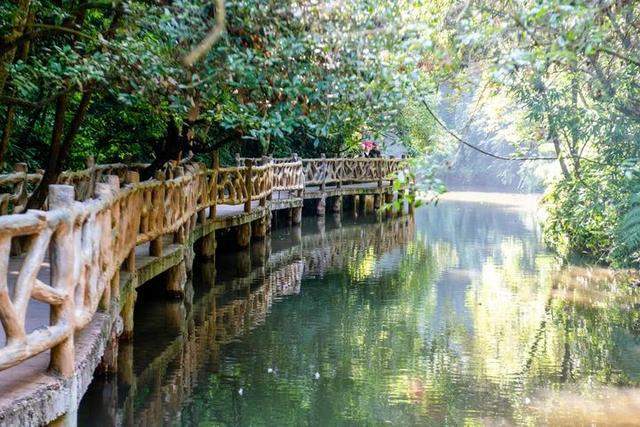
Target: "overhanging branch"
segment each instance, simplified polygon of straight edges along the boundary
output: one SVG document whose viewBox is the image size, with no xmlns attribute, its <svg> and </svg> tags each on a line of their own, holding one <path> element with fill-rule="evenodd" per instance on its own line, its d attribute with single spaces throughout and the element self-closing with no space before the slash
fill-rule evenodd
<svg viewBox="0 0 640 427">
<path fill-rule="evenodd" d="M 205 38 L 187 55 L 183 58 L 183 62 L 186 66 L 190 67 L 211 49 L 211 47 L 215 44 L 225 31 L 225 9 L 224 0 L 215 0 L 216 8 L 216 14 L 215 25 L 209 32 Z"/>
</svg>

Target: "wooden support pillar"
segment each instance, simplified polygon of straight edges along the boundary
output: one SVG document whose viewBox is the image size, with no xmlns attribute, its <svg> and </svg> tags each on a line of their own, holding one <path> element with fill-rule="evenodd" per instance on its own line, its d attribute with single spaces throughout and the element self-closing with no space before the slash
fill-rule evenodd
<svg viewBox="0 0 640 427">
<path fill-rule="evenodd" d="M 302 207 L 294 207 L 296 208 L 292 208 L 292 224 L 297 225 L 301 224 L 302 220 Z"/>
<path fill-rule="evenodd" d="M 183 260 L 185 265 L 186 275 L 190 278 L 192 274 L 193 270 L 193 265 L 195 257 L 195 253 L 194 246 L 188 244 L 183 246 Z"/>
<path fill-rule="evenodd" d="M 382 205 L 382 195 L 381 193 L 377 193 L 372 197 L 374 197 L 374 201 L 373 204 L 374 210 L 379 211 Z"/>
<path fill-rule="evenodd" d="M 340 213 L 342 209 L 342 196 L 338 196 L 334 198 L 332 206 L 332 211 L 335 213 Z"/>
<path fill-rule="evenodd" d="M 187 279 L 187 275 L 185 261 L 183 260 L 173 267 L 167 270 L 166 285 L 166 291 L 168 296 L 172 298 L 179 299 L 184 298 L 185 286 Z"/>
<path fill-rule="evenodd" d="M 326 210 L 326 196 L 324 193 L 320 196 L 322 197 L 317 201 L 316 214 L 321 217 L 325 216 Z"/>
<path fill-rule="evenodd" d="M 336 227 L 340 228 L 341 226 L 342 228 L 342 217 L 340 213 L 339 212 L 333 214 L 333 219 Z"/>
<path fill-rule="evenodd" d="M 386 213 L 387 218 L 389 218 L 393 217 L 394 212 L 392 205 L 394 201 L 394 195 L 393 190 L 391 190 L 386 193 L 385 194 L 385 202 L 388 206 Z"/>
<path fill-rule="evenodd" d="M 132 343 L 123 342 L 119 344 L 118 365 L 118 380 L 125 386 L 130 387 L 134 385 L 135 381 L 135 376 L 133 366 L 133 354 L 134 348 Z"/>
<path fill-rule="evenodd" d="M 122 413 L 118 405 L 119 401 L 118 396 L 118 392 L 119 386 L 117 376 L 117 372 L 110 374 L 104 378 L 100 385 L 101 390 L 100 395 L 100 400 L 99 407 L 90 413 L 94 420 L 100 419 L 100 425 L 109 426 L 113 426 L 122 425 L 121 418 L 118 416 Z"/>
<path fill-rule="evenodd" d="M 360 196 L 358 195 L 353 195 L 352 198 L 352 212 L 355 218 L 356 217 L 358 216 L 360 200 Z"/>
<path fill-rule="evenodd" d="M 131 387 L 135 387 L 136 381 L 134 370 L 134 347 L 132 343 L 128 342 L 121 342 L 119 346 L 118 375 L 117 382 L 127 391 L 131 390 L 133 393 L 136 390 Z M 121 424 L 129 426 L 134 425 L 134 418 L 136 414 L 134 409 L 135 399 L 126 399 L 122 409 L 124 416 L 122 417 Z"/>
<path fill-rule="evenodd" d="M 211 259 L 209 260 L 204 260 L 199 264 L 200 278 L 200 283 L 203 283 L 211 287 L 215 286 L 216 272 L 216 266 L 215 259 Z"/>
<path fill-rule="evenodd" d="M 367 214 L 373 212 L 374 203 L 374 199 L 372 195 L 366 195 L 362 196 L 364 198 L 363 209 L 364 213 Z"/>
<path fill-rule="evenodd" d="M 321 236 L 321 237 L 324 242 L 326 235 L 326 222 L 324 217 L 319 217 L 316 222 L 316 226 L 317 230 Z"/>
<path fill-rule="evenodd" d="M 96 370 L 99 376 L 110 376 L 116 374 L 118 369 L 118 334 L 121 328 L 121 319 L 118 317 L 112 326 L 101 360 Z"/>
<path fill-rule="evenodd" d="M 264 239 L 267 234 L 267 227 L 269 220 L 267 214 L 265 216 L 256 220 L 252 224 L 252 229 L 253 237 L 260 239 Z"/>
<path fill-rule="evenodd" d="M 123 322 L 123 329 L 119 339 L 127 341 L 132 339 L 134 331 L 134 314 L 135 306 L 138 294 L 134 288 L 129 288 L 124 292 L 122 305 L 121 306 L 121 315 Z"/>
<path fill-rule="evenodd" d="M 291 234 L 293 244 L 297 246 L 297 245 L 301 245 L 302 241 L 302 229 L 300 225 L 295 225 L 297 226 L 292 227 Z"/>
<path fill-rule="evenodd" d="M 270 250 L 270 243 L 269 239 L 264 239 L 257 242 L 254 242 L 251 247 L 251 261 L 253 266 L 258 267 L 264 267 L 269 258 Z"/>
<path fill-rule="evenodd" d="M 245 223 L 237 227 L 237 243 L 240 248 L 245 248 L 249 246 L 251 239 L 251 223 Z"/>
<path fill-rule="evenodd" d="M 173 330 L 182 330 L 184 326 L 185 322 L 186 314 L 186 309 L 184 301 L 183 302 L 184 294 L 180 298 L 176 298 L 176 300 L 166 304 L 164 307 L 164 311 L 163 316 L 166 322 L 168 329 Z"/>
<path fill-rule="evenodd" d="M 250 275 L 252 268 L 251 256 L 251 252 L 249 249 L 245 249 L 238 252 L 237 253 L 235 258 L 236 260 L 237 273 L 239 277 L 246 277 Z"/>
<path fill-rule="evenodd" d="M 56 290 L 70 296 L 60 304 L 50 306 L 50 324 L 60 324 L 66 321 L 69 326 L 69 334 L 57 345 L 51 349 L 50 356 L 49 370 L 54 372 L 65 378 L 69 378 L 73 375 L 75 363 L 74 340 L 74 325 L 75 311 L 74 302 L 73 263 L 76 255 L 73 245 L 73 224 L 67 223 L 60 227 L 52 238 L 50 246 L 51 284 Z M 50 185 L 48 197 L 50 210 L 69 207 L 74 201 L 74 187 L 66 185 Z"/>
<path fill-rule="evenodd" d="M 217 245 L 216 235 L 215 231 L 201 238 L 197 246 L 198 251 L 198 255 L 205 260 L 210 261 L 215 260 Z"/>
<path fill-rule="evenodd" d="M 288 208 L 290 209 L 286 209 L 287 220 L 287 224 L 291 225 L 293 222 L 293 212 L 294 208 Z"/>
</svg>

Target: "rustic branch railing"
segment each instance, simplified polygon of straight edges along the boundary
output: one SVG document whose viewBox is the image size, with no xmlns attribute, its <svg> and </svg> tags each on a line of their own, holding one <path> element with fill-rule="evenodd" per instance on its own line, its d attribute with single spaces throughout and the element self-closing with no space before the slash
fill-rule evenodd
<svg viewBox="0 0 640 427">
<path fill-rule="evenodd" d="M 26 212 L 0 216 L 0 322 L 6 338 L 4 344 L 0 339 L 0 371 L 16 365 L 46 350 L 51 350 L 50 369 L 67 378 L 74 373 L 74 332 L 83 328 L 91 321 L 98 309 L 109 310 L 110 304 L 119 302 L 119 271 L 123 266 L 130 271 L 135 267 L 135 246 L 151 241 L 150 254 L 157 256 L 162 255 L 162 235 L 179 232 L 188 235 L 196 225 L 196 217 L 203 221 L 209 208 L 209 218 L 215 217 L 216 205 L 245 205 L 245 212 L 251 212 L 251 201 L 259 201 L 263 207 L 274 191 L 288 191 L 294 197 L 300 197 L 305 186 L 347 181 L 356 182 L 376 182 L 402 169 L 403 161 L 391 159 L 314 159 L 277 162 L 265 157 L 258 166 L 252 159 L 244 159 L 245 166 L 220 168 L 214 159 L 214 168 L 208 169 L 200 164 L 188 164 L 160 172 L 151 181 L 139 182 L 138 172 L 143 165 L 91 165 L 84 171 L 63 174 L 59 184 L 50 186 L 47 211 L 30 210 Z M 0 176 L 0 183 L 19 187 L 7 197 L 14 203 L 25 198 L 27 183 L 38 184 L 41 175 L 27 173 L 23 167 L 18 173 Z M 50 323 L 30 332 L 26 332 L 27 306 L 32 299 L 50 306 Z M 20 256 L 10 257 L 12 241 L 17 239 L 26 242 L 26 251 Z M 50 284 L 41 280 L 46 274 L 50 274 Z"/>
<path fill-rule="evenodd" d="M 406 159 L 372 158 L 315 158 L 315 159 L 303 159 L 303 167 L 305 179 L 305 185 L 319 185 L 350 182 L 355 183 L 370 182 L 387 179 L 392 175 L 406 168 Z"/>
</svg>

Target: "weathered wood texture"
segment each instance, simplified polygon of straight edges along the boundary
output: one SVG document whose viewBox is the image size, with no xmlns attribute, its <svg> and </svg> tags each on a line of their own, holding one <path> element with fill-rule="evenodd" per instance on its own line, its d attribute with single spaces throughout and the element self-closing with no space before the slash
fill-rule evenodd
<svg viewBox="0 0 640 427">
<path fill-rule="evenodd" d="M 69 378 L 73 369 L 73 334 L 88 325 L 97 311 L 108 309 L 109 304 L 120 304 L 116 277 L 122 269 L 129 272 L 135 268 L 135 246 L 147 244 L 152 255 L 161 256 L 163 236 L 171 234 L 180 241 L 191 235 L 198 221 L 214 221 L 219 216 L 224 216 L 224 205 L 244 205 L 244 216 L 269 211 L 268 204 L 273 192 L 284 192 L 293 197 L 301 198 L 305 186 L 341 182 L 377 182 L 390 177 L 405 167 L 405 162 L 395 159 L 310 159 L 301 161 L 294 157 L 281 162 L 270 158 L 244 159 L 245 166 L 219 168 L 216 161 L 212 170 L 199 163 L 171 164 L 150 181 L 138 182 L 137 173 L 141 166 L 107 165 L 96 166 L 89 160 L 87 170 L 62 174 L 59 185 L 51 186 L 48 211 L 31 211 L 0 216 L 0 321 L 6 342 L 0 341 L 0 371 L 16 365 L 46 350 L 51 350 L 51 370 Z M 12 211 L 19 212 L 28 193 L 27 186 L 39 182 L 38 174 L 29 174 L 23 166 L 17 173 L 0 176 L 0 185 L 12 186 L 10 195 L 0 199 L 0 207 L 13 202 Z M 26 329 L 27 305 L 32 299 L 50 306 L 50 324 L 32 331 Z M 24 254 L 11 258 L 11 263 L 20 267 L 9 270 L 12 239 L 26 241 Z M 51 269 L 49 284 L 37 277 L 44 267 Z"/>
</svg>

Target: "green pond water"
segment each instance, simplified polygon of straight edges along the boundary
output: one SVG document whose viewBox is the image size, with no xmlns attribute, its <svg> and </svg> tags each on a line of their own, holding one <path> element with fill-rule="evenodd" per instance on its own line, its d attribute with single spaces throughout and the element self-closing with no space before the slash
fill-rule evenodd
<svg viewBox="0 0 640 427">
<path fill-rule="evenodd" d="M 116 378 L 96 380 L 83 399 L 78 415 L 79 425 L 476 425 L 583 424 L 640 423 L 640 317 L 638 292 L 627 274 L 589 266 L 564 266 L 544 248 L 534 211 L 516 206 L 443 201 L 436 207 L 423 207 L 412 217 L 376 222 L 375 218 L 328 217 L 322 222 L 306 217 L 302 229 L 281 225 L 273 230 L 271 238 L 240 254 L 229 249 L 220 235 L 216 265 L 196 260 L 191 289 L 183 301 L 169 301 L 161 295 L 162 283 L 152 283 L 142 289 L 136 308 L 133 343 L 120 345 L 119 370 Z"/>
</svg>

